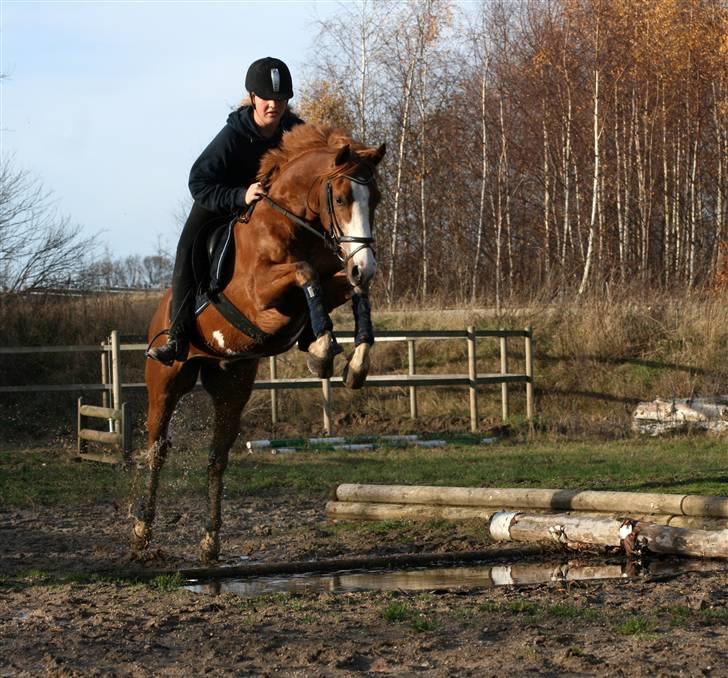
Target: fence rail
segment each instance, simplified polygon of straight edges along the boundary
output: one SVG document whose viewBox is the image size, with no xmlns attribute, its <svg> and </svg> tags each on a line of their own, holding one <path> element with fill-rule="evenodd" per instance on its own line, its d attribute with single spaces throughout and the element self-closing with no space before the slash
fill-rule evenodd
<svg viewBox="0 0 728 678">
<path fill-rule="evenodd" d="M 444 386 L 463 386 L 468 388 L 471 426 L 472 431 L 478 430 L 478 385 L 501 384 L 502 417 L 505 422 L 510 416 L 508 384 L 525 383 L 526 416 L 529 421 L 534 417 L 533 337 L 531 327 L 522 330 L 504 329 L 477 329 L 469 327 L 465 330 L 435 330 L 381 331 L 377 333 L 377 342 L 406 342 L 408 354 L 408 374 L 370 375 L 367 379 L 367 387 L 409 387 L 410 417 L 416 419 L 418 415 L 417 388 Z M 0 355 L 58 353 L 95 352 L 100 354 L 101 370 L 101 383 L 0 386 L 0 394 L 7 393 L 102 391 L 103 406 L 111 405 L 117 409 L 121 408 L 123 391 L 146 388 L 144 383 L 123 383 L 121 377 L 122 352 L 146 350 L 147 344 L 135 338 L 126 338 L 123 344 L 117 331 L 113 331 L 106 343 L 94 346 L 0 347 Z M 415 342 L 423 339 L 463 339 L 467 342 L 468 356 L 468 374 L 417 374 Z M 277 423 L 278 415 L 277 390 L 321 388 L 323 396 L 323 428 L 327 435 L 332 435 L 331 414 L 332 403 L 331 388 L 344 386 L 342 378 L 321 379 L 310 377 L 277 379 L 276 356 L 269 357 L 269 379 L 256 379 L 254 390 L 270 390 L 272 423 Z M 475 341 L 480 338 L 497 338 L 500 345 L 500 371 L 495 373 L 478 373 Z M 508 338 L 524 338 L 524 371 L 520 373 L 509 372 Z M 340 343 L 354 343 L 354 332 L 341 331 L 336 333 Z"/>
</svg>

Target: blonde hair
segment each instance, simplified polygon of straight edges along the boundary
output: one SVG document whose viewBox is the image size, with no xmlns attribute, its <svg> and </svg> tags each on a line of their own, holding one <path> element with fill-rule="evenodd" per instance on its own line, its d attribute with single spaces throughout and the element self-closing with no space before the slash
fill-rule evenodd
<svg viewBox="0 0 728 678">
<path fill-rule="evenodd" d="M 249 93 L 245 96 L 244 96 L 233 110 L 239 110 L 242 108 L 253 105 L 252 98 L 253 93 Z M 296 114 L 295 110 L 288 103 L 286 106 L 286 112 Z"/>
</svg>

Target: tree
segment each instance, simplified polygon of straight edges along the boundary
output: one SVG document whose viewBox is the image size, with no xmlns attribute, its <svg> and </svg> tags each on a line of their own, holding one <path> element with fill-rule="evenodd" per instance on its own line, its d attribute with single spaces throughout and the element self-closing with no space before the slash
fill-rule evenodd
<svg viewBox="0 0 728 678">
<path fill-rule="evenodd" d="M 11 159 L 7 157 L 0 160 L 0 289 L 7 292 L 63 286 L 79 285 L 79 277 L 95 248 L 94 237 L 82 237 L 80 226 L 71 223 L 69 217 L 59 215 L 54 204 L 52 193 L 43 187 L 40 181 L 28 172 L 14 168 Z"/>
<path fill-rule="evenodd" d="M 298 107 L 301 117 L 308 123 L 334 126 L 350 131 L 353 126 L 351 116 L 347 108 L 347 102 L 342 92 L 330 82 L 325 80 L 318 80 L 304 85 Z"/>
</svg>

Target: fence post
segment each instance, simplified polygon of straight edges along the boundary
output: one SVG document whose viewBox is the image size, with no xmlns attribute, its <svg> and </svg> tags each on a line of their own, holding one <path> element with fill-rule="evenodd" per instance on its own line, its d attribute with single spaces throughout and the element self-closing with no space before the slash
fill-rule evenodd
<svg viewBox="0 0 728 678">
<path fill-rule="evenodd" d="M 508 374 L 508 362 L 507 339 L 504 333 L 500 338 L 500 370 L 501 374 Z M 502 382 L 501 385 L 502 409 L 502 419 L 505 424 L 509 417 L 509 399 L 508 386 L 507 382 Z M 500 331 L 504 331 L 503 327 Z"/>
<path fill-rule="evenodd" d="M 109 382 L 108 375 L 108 362 L 107 358 L 108 342 L 101 343 L 102 348 L 100 356 L 101 382 L 102 386 L 108 387 Z M 102 391 L 102 407 L 109 407 L 109 393 L 107 388 Z"/>
<path fill-rule="evenodd" d="M 111 386 L 109 382 L 109 365 L 110 339 L 100 345 L 102 348 L 100 357 L 101 375 L 101 384 L 106 387 L 102 392 L 102 407 L 110 407 Z M 114 432 L 114 419 L 108 419 L 108 428 L 109 432 Z"/>
<path fill-rule="evenodd" d="M 271 407 L 271 419 L 272 425 L 276 425 L 277 423 L 278 406 L 277 399 L 277 390 L 273 388 L 270 389 Z M 273 380 L 277 379 L 276 359 L 274 355 L 269 357 L 269 363 L 270 379 Z"/>
<path fill-rule="evenodd" d="M 474 326 L 468 326 L 467 331 L 468 353 L 468 369 L 469 385 L 470 407 L 471 432 L 476 432 L 478 428 L 477 384 L 475 330 Z"/>
<path fill-rule="evenodd" d="M 408 375 L 411 376 L 416 374 L 416 364 L 415 343 L 414 339 L 407 339 L 408 349 Z M 417 391 L 416 386 L 409 386 L 410 400 L 410 416 L 413 420 L 417 419 L 418 414 L 417 407 Z"/>
<path fill-rule="evenodd" d="M 534 397 L 533 374 L 532 338 L 532 329 L 530 326 L 525 328 L 525 367 L 527 379 L 526 386 L 526 413 L 528 421 L 532 421 L 534 414 Z"/>
<path fill-rule="evenodd" d="M 331 416 L 331 388 L 330 381 L 328 378 L 321 380 L 323 396 L 323 423 L 324 433 L 329 436 L 332 435 Z"/>
<path fill-rule="evenodd" d="M 117 330 L 113 330 L 110 337 L 111 349 L 112 392 L 113 402 L 113 409 L 121 410 L 121 369 L 120 346 L 119 335 Z M 121 422 L 117 420 L 115 423 L 115 433 L 121 433 Z"/>
<path fill-rule="evenodd" d="M 81 409 L 83 405 L 83 397 L 79 397 L 78 400 L 77 425 L 77 453 L 80 454 L 86 451 L 86 441 L 81 437 L 80 433 L 84 426 L 84 419 L 81 413 Z"/>
</svg>

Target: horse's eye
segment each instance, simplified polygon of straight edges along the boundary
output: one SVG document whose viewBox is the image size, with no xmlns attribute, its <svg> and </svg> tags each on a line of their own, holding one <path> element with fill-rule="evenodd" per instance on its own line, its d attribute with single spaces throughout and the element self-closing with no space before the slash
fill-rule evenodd
<svg viewBox="0 0 728 678">
<path fill-rule="evenodd" d="M 345 204 L 345 201 L 343 197 L 339 196 L 337 196 L 335 200 L 336 204 L 340 206 Z"/>
</svg>

